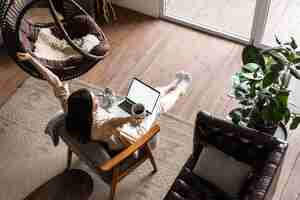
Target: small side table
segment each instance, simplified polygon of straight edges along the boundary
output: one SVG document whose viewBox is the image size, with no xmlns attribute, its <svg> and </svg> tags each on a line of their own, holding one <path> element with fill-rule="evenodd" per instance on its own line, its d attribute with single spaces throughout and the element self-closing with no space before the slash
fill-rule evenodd
<svg viewBox="0 0 300 200">
<path fill-rule="evenodd" d="M 81 170 L 77 169 L 73 169 L 71 170 L 67 170 L 60 174 L 52 178 L 47 182 L 39 187 L 26 197 L 24 200 L 88 200 L 91 195 L 93 191 L 93 181 L 89 174 Z"/>
</svg>

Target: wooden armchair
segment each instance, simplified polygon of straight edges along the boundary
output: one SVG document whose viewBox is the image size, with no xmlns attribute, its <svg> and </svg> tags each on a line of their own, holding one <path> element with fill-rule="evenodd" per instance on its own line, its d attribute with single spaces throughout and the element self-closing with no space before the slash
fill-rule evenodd
<svg viewBox="0 0 300 200">
<path fill-rule="evenodd" d="M 157 167 L 154 158 L 148 145 L 148 143 L 160 130 L 160 126 L 157 124 L 155 125 L 146 133 L 134 143 L 120 152 L 115 152 L 109 151 L 105 144 L 102 144 L 98 142 L 90 142 L 83 144 L 73 137 L 68 133 L 65 127 L 65 116 L 66 115 L 62 114 L 57 117 L 53 118 L 48 124 L 46 129 L 46 133 L 55 136 L 59 136 L 67 144 L 68 148 L 68 154 L 67 169 L 69 169 L 71 165 L 72 159 L 72 153 L 74 153 L 78 156 L 80 160 L 84 162 L 100 176 L 105 182 L 111 186 L 110 199 L 113 200 L 116 190 L 117 183 L 119 182 L 131 172 L 146 160 L 149 159 L 153 167 L 153 173 L 157 172 Z M 133 155 L 138 149 L 138 155 Z"/>
</svg>

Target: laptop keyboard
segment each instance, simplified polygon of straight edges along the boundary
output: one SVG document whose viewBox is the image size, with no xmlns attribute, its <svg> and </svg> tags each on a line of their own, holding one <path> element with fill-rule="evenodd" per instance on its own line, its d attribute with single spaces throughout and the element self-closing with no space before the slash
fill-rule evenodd
<svg viewBox="0 0 300 200">
<path fill-rule="evenodd" d="M 131 114 L 132 103 L 129 102 L 125 100 L 119 104 L 119 107 L 126 112 L 130 114 Z"/>
</svg>

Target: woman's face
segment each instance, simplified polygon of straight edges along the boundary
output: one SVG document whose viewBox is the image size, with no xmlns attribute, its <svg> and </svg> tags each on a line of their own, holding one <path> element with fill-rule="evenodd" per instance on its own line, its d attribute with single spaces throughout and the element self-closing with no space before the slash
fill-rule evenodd
<svg viewBox="0 0 300 200">
<path fill-rule="evenodd" d="M 97 97 L 95 96 L 93 92 L 90 92 L 92 97 L 93 105 L 93 111 L 96 111 L 99 105 L 99 101 Z"/>
</svg>

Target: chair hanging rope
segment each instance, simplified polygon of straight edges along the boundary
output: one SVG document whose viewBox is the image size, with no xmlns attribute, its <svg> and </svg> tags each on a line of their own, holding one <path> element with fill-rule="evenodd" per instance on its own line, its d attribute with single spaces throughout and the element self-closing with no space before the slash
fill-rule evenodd
<svg viewBox="0 0 300 200">
<path fill-rule="evenodd" d="M 16 56 L 16 52 L 28 52 L 46 66 L 63 80 L 67 80 L 75 78 L 85 73 L 93 67 L 98 61 L 103 60 L 108 53 L 109 47 L 108 41 L 103 32 L 93 19 L 80 5 L 73 0 L 66 0 L 74 6 L 82 15 L 78 15 L 69 17 L 60 20 L 53 1 L 49 0 L 46 1 L 47 5 L 54 20 L 54 23 L 33 23 L 26 15 L 27 11 L 34 7 L 44 0 L 12 0 L 7 12 L 3 21 L 2 33 L 5 44 L 10 55 L 22 69 L 31 75 L 38 78 L 42 78 L 40 74 L 35 69 L 33 65 L 28 61 L 19 61 Z M 58 34 L 60 39 L 64 39 L 66 42 L 78 55 L 69 57 L 64 60 L 60 60 L 38 57 L 34 51 L 36 47 L 35 44 L 41 31 L 45 29 L 46 27 L 52 32 Z M 90 34 L 96 37 L 99 42 L 89 51 L 84 50 L 77 44 L 73 40 L 84 36 Z"/>
<path fill-rule="evenodd" d="M 0 28 L 3 27 L 3 23 L 8 9 L 10 5 L 11 1 L 7 0 L 1 0 L 0 3 Z"/>
</svg>

